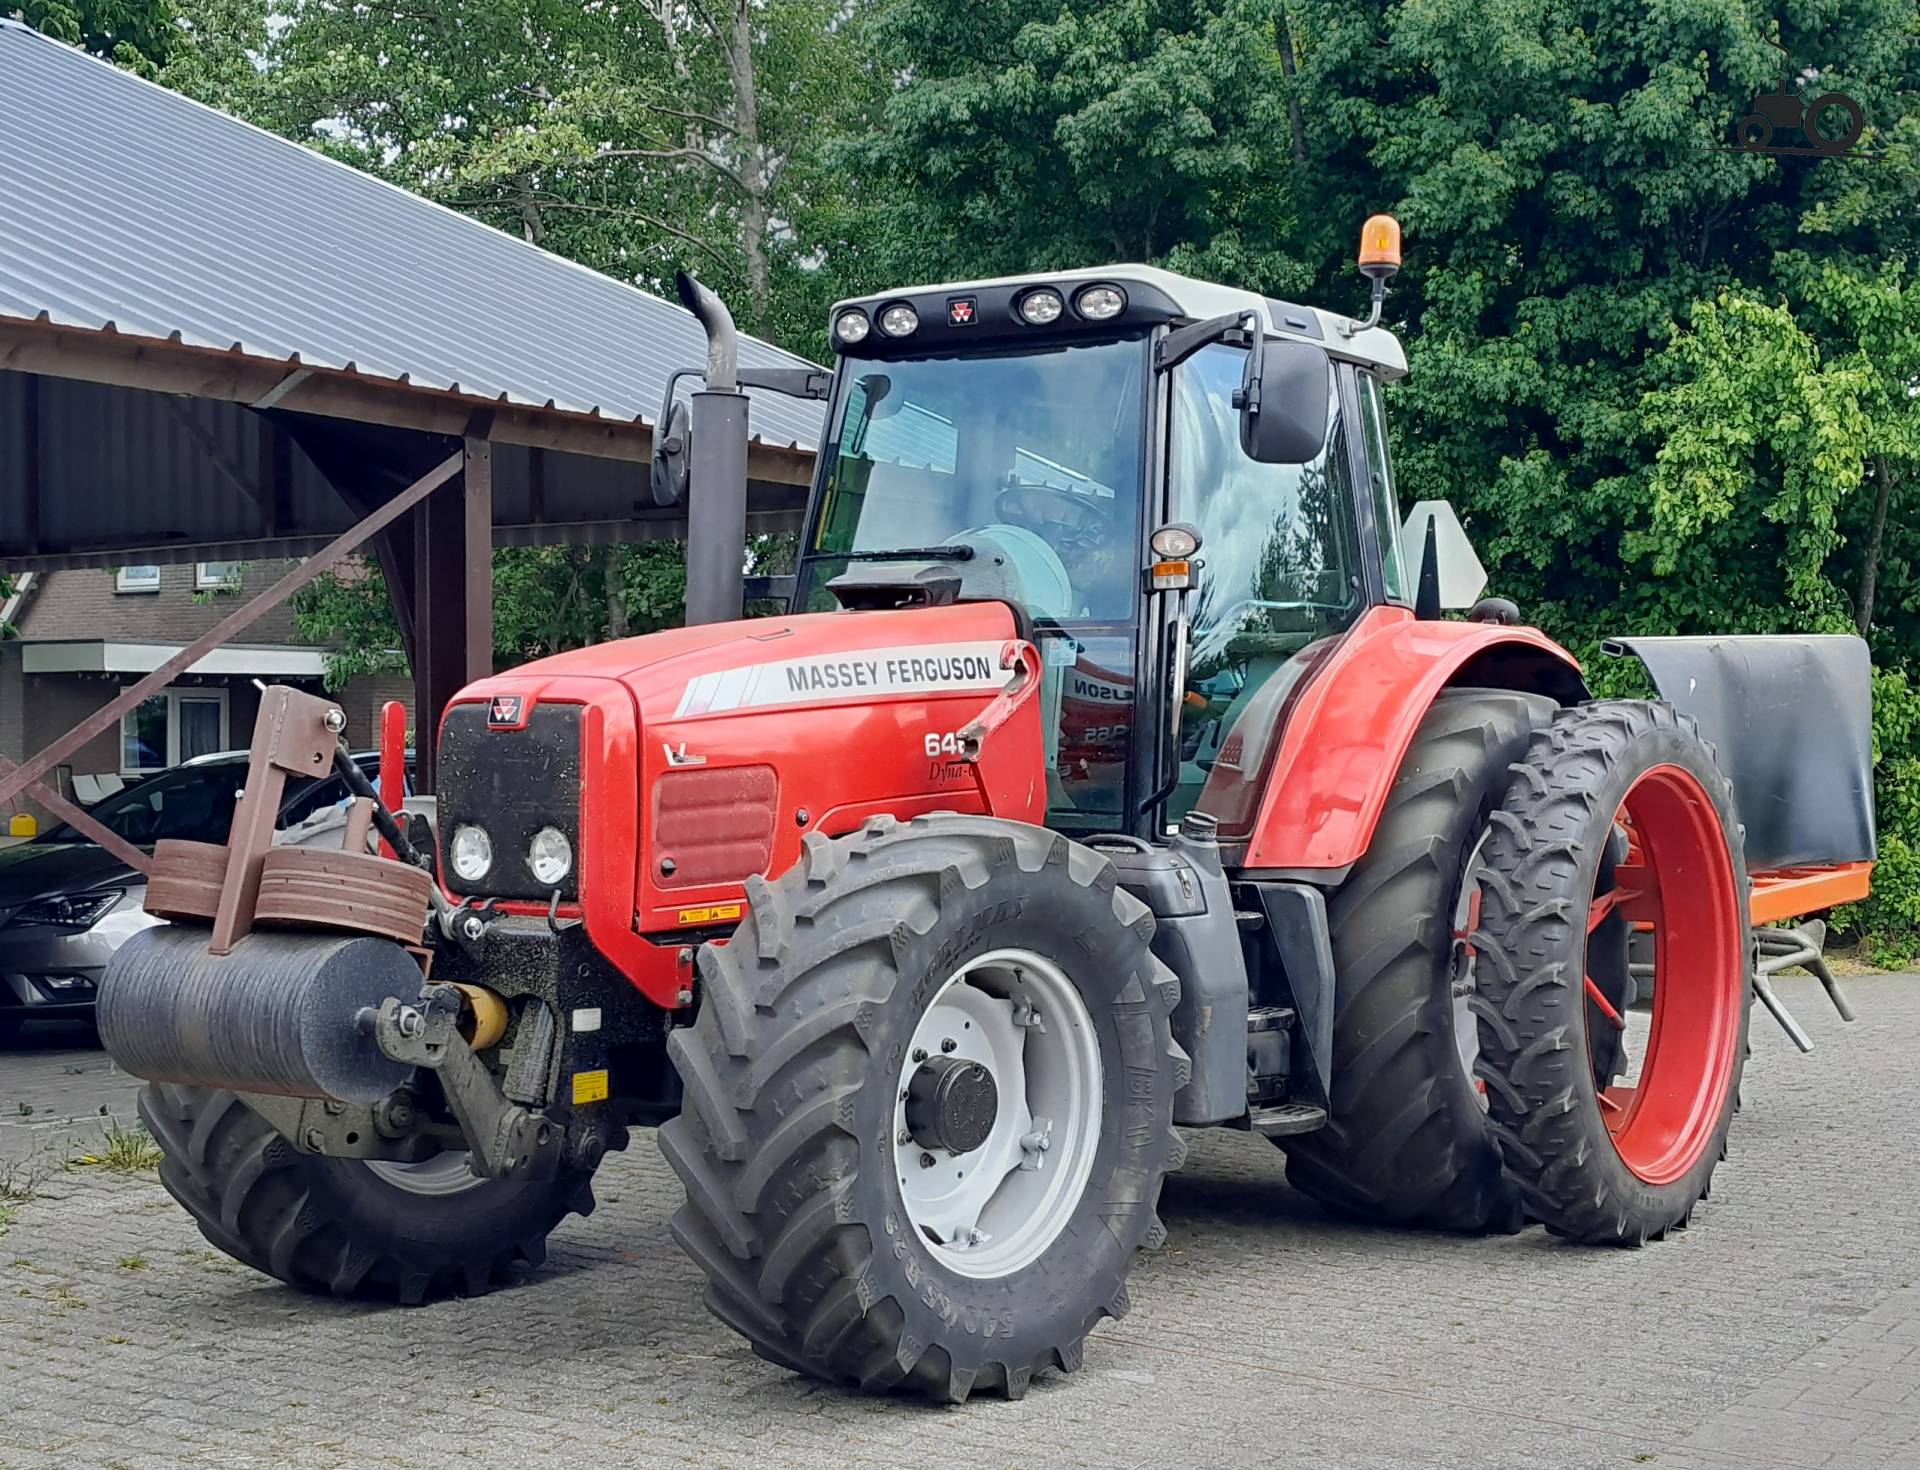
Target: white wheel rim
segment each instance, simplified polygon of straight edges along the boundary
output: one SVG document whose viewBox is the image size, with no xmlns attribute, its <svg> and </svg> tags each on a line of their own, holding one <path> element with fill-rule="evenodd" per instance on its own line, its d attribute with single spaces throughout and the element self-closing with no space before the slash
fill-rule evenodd
<svg viewBox="0 0 1920 1470">
<path fill-rule="evenodd" d="M 893 1135 L 896 1172 L 907 1217 L 943 1266 L 962 1276 L 988 1280 L 1008 1276 L 1035 1262 L 1061 1234 L 1080 1205 L 1098 1148 L 1104 1104 L 1103 1071 L 1095 1025 L 1076 986 L 1057 965 L 1029 951 L 1003 948 L 975 958 L 946 980 L 917 1023 L 896 1088 Z M 996 1118 L 985 1142 L 964 1154 L 924 1147 L 909 1132 L 906 1101 L 909 1082 L 924 1060 L 945 1055 L 981 1064 L 991 1073 L 998 1093 Z"/>
<path fill-rule="evenodd" d="M 440 1197 L 462 1194 L 486 1182 L 470 1170 L 468 1153 L 464 1151 L 446 1151 L 415 1163 L 370 1159 L 363 1161 L 371 1172 L 384 1181 L 411 1194 Z"/>
</svg>

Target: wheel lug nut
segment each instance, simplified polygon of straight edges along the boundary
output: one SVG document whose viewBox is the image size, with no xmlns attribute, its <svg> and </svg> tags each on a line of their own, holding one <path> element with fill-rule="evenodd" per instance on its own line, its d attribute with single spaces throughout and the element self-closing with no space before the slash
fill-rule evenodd
<svg viewBox="0 0 1920 1470">
<path fill-rule="evenodd" d="M 931 1167 L 936 1163 L 933 1157 L 930 1153 L 924 1152 L 920 1156 L 919 1162 L 922 1169 Z"/>
<path fill-rule="evenodd" d="M 941 1049 L 943 1053 L 951 1053 L 957 1049 L 957 1041 L 953 1038 L 949 1037 L 943 1039 L 941 1043 Z"/>
<path fill-rule="evenodd" d="M 912 1053 L 911 1060 L 916 1063 L 920 1063 L 927 1060 L 928 1054 L 924 1048 L 915 1048 Z"/>
<path fill-rule="evenodd" d="M 904 1146 L 912 1142 L 912 1136 L 909 1130 L 903 1129 L 899 1131 L 896 1139 L 898 1145 Z"/>
</svg>

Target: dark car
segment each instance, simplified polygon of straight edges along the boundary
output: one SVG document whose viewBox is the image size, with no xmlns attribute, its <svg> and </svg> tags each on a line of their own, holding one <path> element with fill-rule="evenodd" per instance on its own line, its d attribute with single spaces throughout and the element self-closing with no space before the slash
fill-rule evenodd
<svg viewBox="0 0 1920 1470">
<path fill-rule="evenodd" d="M 144 910 L 145 878 L 106 850 L 63 823 L 27 843 L 0 850 L 0 1042 L 11 1038 L 27 1019 L 91 1019 L 98 980 L 109 957 L 130 935 L 155 922 Z M 88 813 L 133 844 L 149 851 L 162 838 L 224 843 L 247 773 L 245 752 L 203 756 L 135 783 L 94 805 Z M 351 796 L 343 779 L 336 774 L 321 778 L 289 777 L 277 825 L 276 841 L 339 841 L 340 817 Z M 379 756 L 367 751 L 352 758 L 376 782 Z"/>
</svg>

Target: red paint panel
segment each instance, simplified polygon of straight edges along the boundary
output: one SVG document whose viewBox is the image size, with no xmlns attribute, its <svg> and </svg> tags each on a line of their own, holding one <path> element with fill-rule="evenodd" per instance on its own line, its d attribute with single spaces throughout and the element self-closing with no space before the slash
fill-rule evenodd
<svg viewBox="0 0 1920 1470">
<path fill-rule="evenodd" d="M 540 701 L 583 704 L 579 912 L 596 947 L 658 1005 L 676 1006 L 691 980 L 675 937 L 685 908 L 740 900 L 746 872 L 783 872 L 797 861 L 807 832 L 851 832 L 868 814 L 987 810 L 1010 819 L 1037 823 L 1044 816 L 1045 782 L 1038 700 L 1029 700 L 989 736 L 980 764 L 987 800 L 966 763 L 928 750 L 928 737 L 953 737 L 989 705 L 997 690 L 903 686 L 954 645 L 983 645 L 994 659 L 1016 631 L 1010 611 L 997 603 L 938 608 L 805 615 L 676 629 L 560 654 L 468 686 L 462 702 L 520 695 L 524 719 Z M 792 662 L 825 657 L 852 665 L 803 688 L 783 673 Z M 660 875 L 659 859 L 674 856 L 676 873 Z M 759 664 L 780 668 L 756 685 Z M 704 772 L 706 784 L 670 784 Z M 545 910 L 503 903 L 510 912 Z"/>
<path fill-rule="evenodd" d="M 380 756 L 379 789 L 382 804 L 390 811 L 397 813 L 401 810 L 406 794 L 405 758 L 407 726 L 406 704 L 395 699 L 384 703 L 381 710 L 379 749 Z M 383 856 L 394 857 L 394 853 L 383 837 L 378 848 Z"/>
<path fill-rule="evenodd" d="M 1388 793 L 1419 724 L 1442 687 L 1473 657 L 1502 644 L 1542 650 L 1577 671 L 1573 657 L 1536 629 L 1469 622 L 1416 620 L 1406 608 L 1384 606 L 1371 609 L 1326 656 L 1296 699 L 1274 751 L 1244 862 L 1248 868 L 1341 868 L 1358 860 L 1366 851 Z"/>
<path fill-rule="evenodd" d="M 669 771 L 653 785 L 648 852 L 656 870 L 671 860 L 675 872 L 659 879 L 663 890 L 717 883 L 739 883 L 751 875 L 765 872 L 772 856 L 777 790 L 774 767 L 763 765 L 682 768 Z"/>
</svg>

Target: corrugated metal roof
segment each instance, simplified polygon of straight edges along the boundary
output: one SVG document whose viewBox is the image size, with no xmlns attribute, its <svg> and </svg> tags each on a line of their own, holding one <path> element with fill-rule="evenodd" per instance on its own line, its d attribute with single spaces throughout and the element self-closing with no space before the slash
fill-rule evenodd
<svg viewBox="0 0 1920 1470">
<path fill-rule="evenodd" d="M 162 88 L 11 21 L 0 22 L 0 315 L 142 336 L 388 379 L 526 405 L 651 422 L 671 372 L 704 363 L 704 334 L 683 309 Z M 761 393 L 751 405 L 752 433 L 766 443 L 815 448 L 823 415 L 816 403 Z M 751 366 L 802 366 L 804 359 L 743 336 L 740 360 Z"/>
</svg>

